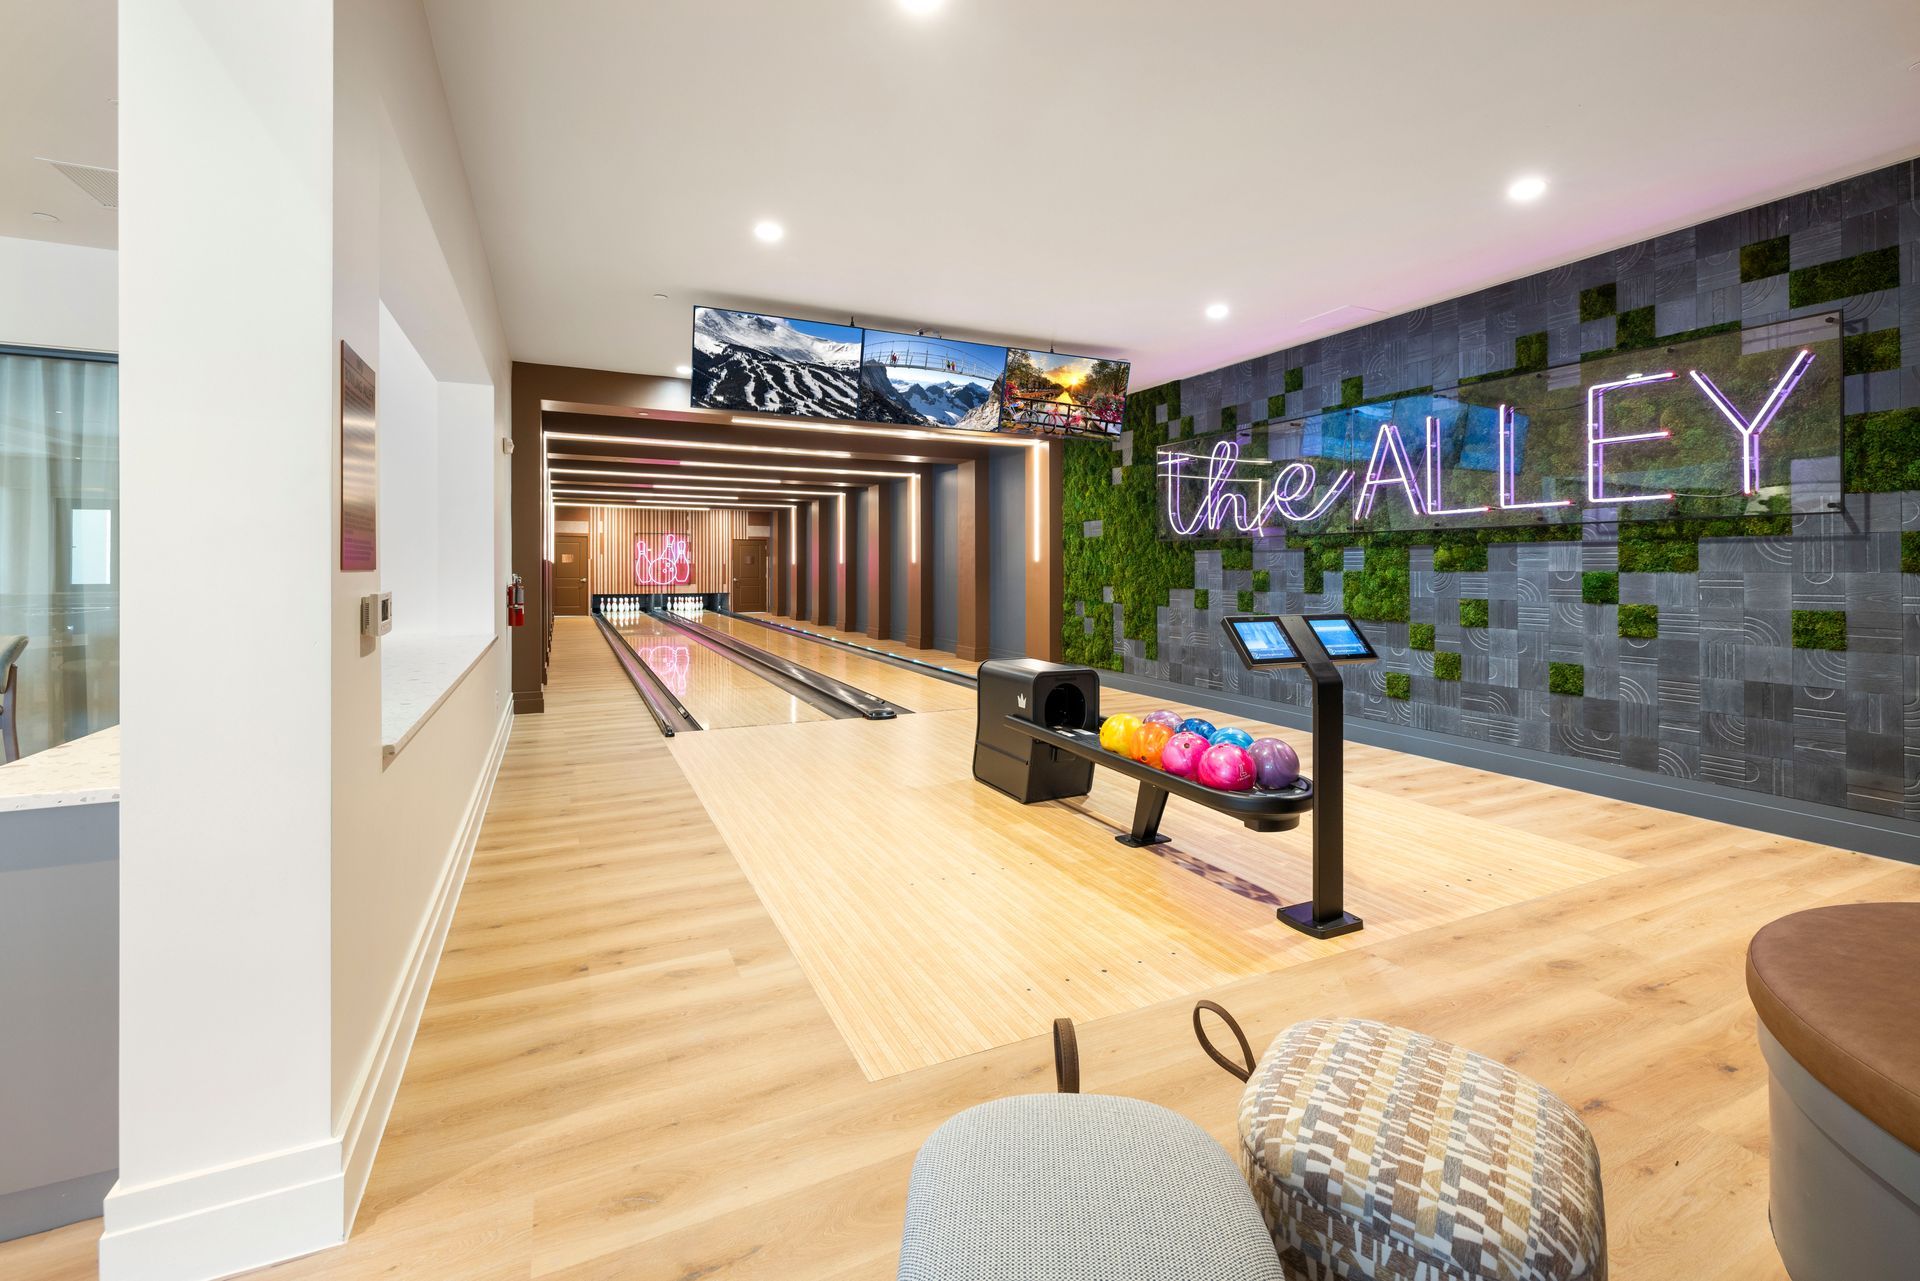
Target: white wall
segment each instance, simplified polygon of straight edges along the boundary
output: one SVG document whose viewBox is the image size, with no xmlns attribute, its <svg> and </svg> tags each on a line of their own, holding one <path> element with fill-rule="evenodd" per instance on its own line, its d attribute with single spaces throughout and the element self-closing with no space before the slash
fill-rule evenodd
<svg viewBox="0 0 1920 1281">
<path fill-rule="evenodd" d="M 508 645 L 499 638 L 396 757 L 382 757 L 380 650 L 358 634 L 358 598 L 388 585 L 379 573 L 338 572 L 338 345 L 343 339 L 377 368 L 383 409 L 388 377 L 379 324 L 384 304 L 435 381 L 436 421 L 461 421 L 459 466 L 441 472 L 430 505 L 478 517 L 478 548 L 463 570 L 472 631 L 505 636 L 498 583 L 508 558 L 508 474 L 496 441 L 508 431 L 509 358 L 423 14 L 412 0 L 121 0 L 123 247 L 122 311 L 126 618 L 122 926 L 121 1181 L 109 1199 L 101 1259 L 105 1281 L 214 1277 L 339 1241 L 350 1221 L 400 1075 L 508 721 Z M 249 614 L 182 627 L 178 575 L 216 545 L 248 595 Z M 383 512 L 382 547 L 413 517 Z"/>
<path fill-rule="evenodd" d="M 117 253 L 113 250 L 5 237 L 0 237 L 0 345 L 55 347 L 94 351 L 118 350 Z"/>
<path fill-rule="evenodd" d="M 100 1268 L 107 1279 L 211 1276 L 337 1240 L 342 1183 L 330 1104 L 332 744 L 330 564 L 334 564 L 333 151 L 333 12 L 329 0 L 124 0 L 120 7 L 121 339 L 123 569 L 120 1178 L 108 1199 Z M 228 582 L 245 586 L 245 610 L 215 615 L 182 606 L 182 587 L 216 547 Z"/>
</svg>

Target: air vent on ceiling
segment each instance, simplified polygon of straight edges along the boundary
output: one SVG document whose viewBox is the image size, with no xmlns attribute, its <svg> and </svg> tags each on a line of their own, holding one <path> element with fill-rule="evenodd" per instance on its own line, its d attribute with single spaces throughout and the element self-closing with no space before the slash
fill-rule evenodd
<svg viewBox="0 0 1920 1281">
<path fill-rule="evenodd" d="M 105 208 L 118 210 L 118 172 L 113 169 L 54 160 L 40 157 L 45 162 L 61 173 Z"/>
</svg>

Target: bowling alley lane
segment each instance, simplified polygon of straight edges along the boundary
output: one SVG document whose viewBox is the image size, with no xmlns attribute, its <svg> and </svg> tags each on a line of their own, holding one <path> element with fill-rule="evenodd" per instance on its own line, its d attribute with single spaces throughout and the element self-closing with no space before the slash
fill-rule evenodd
<svg viewBox="0 0 1920 1281">
<path fill-rule="evenodd" d="M 617 628 L 635 650 L 706 730 L 819 721 L 829 719 L 824 713 L 744 667 L 703 646 L 672 625 L 645 615 L 618 620 Z"/>
<path fill-rule="evenodd" d="M 917 712 L 972 709 L 976 701 L 973 688 L 918 673 L 832 645 L 709 611 L 700 616 L 699 621 L 760 648 Z"/>
</svg>

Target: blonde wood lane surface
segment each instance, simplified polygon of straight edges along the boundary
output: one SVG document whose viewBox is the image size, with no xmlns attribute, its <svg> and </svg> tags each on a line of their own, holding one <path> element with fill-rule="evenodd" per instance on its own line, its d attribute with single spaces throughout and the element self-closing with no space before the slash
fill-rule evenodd
<svg viewBox="0 0 1920 1281">
<path fill-rule="evenodd" d="M 616 625 L 642 658 L 681 701 L 705 730 L 827 720 L 826 714 L 740 664 L 698 643 L 682 630 L 648 615 L 618 620 Z"/>
<path fill-rule="evenodd" d="M 1046 1026 L 1022 1042 L 872 1083 L 865 1080 L 816 993 L 588 620 L 558 619 L 546 714 L 519 718 L 447 948 L 351 1240 L 343 1247 L 252 1274 L 275 1281 L 635 1279 L 639 1281 L 888 1281 L 894 1274 L 908 1176 L 917 1146 L 954 1111 L 995 1097 L 1052 1089 Z M 1785 1281 L 1766 1223 L 1766 1081 L 1741 970 L 1746 942 L 1763 923 L 1804 906 L 1920 896 L 1918 868 L 1350 744 L 1349 776 L 1373 788 L 1539 838 L 1628 859 L 1634 870 L 1433 929 L 1385 938 L 1370 925 L 1355 948 L 1208 990 L 1244 1018 L 1258 1049 L 1294 1020 L 1335 1014 L 1379 1018 L 1439 1035 L 1513 1064 L 1580 1108 L 1603 1156 L 1613 1281 Z M 1184 997 L 1081 1024 L 1086 1089 L 1146 1098 L 1186 1114 L 1224 1143 L 1233 1142 L 1239 1086 L 1197 1053 Z M 91 1279 L 98 1220 L 0 1245 L 0 1278 Z"/>
<path fill-rule="evenodd" d="M 829 644 L 708 611 L 698 621 L 782 657 L 860 688 L 915 712 L 973 709 L 976 699 L 972 688 L 931 676 L 919 674 L 875 658 L 865 657 Z"/>
<path fill-rule="evenodd" d="M 751 615 L 768 621 L 817 633 L 839 640 L 877 650 L 899 657 L 934 663 L 967 675 L 976 674 L 980 661 L 962 659 L 950 651 L 931 648 L 914 648 L 897 639 L 877 640 L 861 632 L 843 630 L 829 625 L 807 621 L 800 621 L 776 615 L 761 613 Z"/>
<path fill-rule="evenodd" d="M 1097 1018 L 1469 916 L 1629 870 L 1626 860 L 1455 816 L 1442 807 L 1348 789 L 1346 906 L 1367 921 L 1367 933 L 1317 942 L 1276 922 L 1275 908 L 1311 897 L 1309 823 L 1288 834 L 1263 834 L 1189 801 L 1170 802 L 1162 827 L 1171 844 L 1131 850 L 1112 839 L 1129 826 L 1138 786 L 1112 770 L 1095 769 L 1093 793 L 1073 802 L 1023 806 L 971 778 L 974 715 L 962 710 L 876 723 L 847 722 L 676 738 L 671 749 L 804 966 L 867 1075 L 875 1079 L 1024 1039 L 1054 1017 Z M 818 816 L 797 832 L 794 814 Z"/>
</svg>

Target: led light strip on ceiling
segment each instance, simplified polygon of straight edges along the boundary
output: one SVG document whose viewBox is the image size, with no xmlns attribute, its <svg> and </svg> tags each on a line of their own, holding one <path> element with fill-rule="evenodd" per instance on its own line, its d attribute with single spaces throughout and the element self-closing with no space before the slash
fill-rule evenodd
<svg viewBox="0 0 1920 1281">
<path fill-rule="evenodd" d="M 626 470 L 565 467 L 549 467 L 550 474 L 572 476 L 601 476 L 621 479 L 698 482 L 714 482 L 737 486 L 774 487 L 808 483 L 842 487 L 860 487 L 857 482 L 828 480 L 799 480 L 764 477 L 737 477 L 696 473 L 683 473 L 673 469 L 651 470 Z"/>
<path fill-rule="evenodd" d="M 907 440 L 936 440 L 1018 447 L 1024 447 L 1030 443 L 1029 439 L 993 432 L 981 431 L 929 430 L 802 421 L 790 419 L 734 415 L 730 421 L 737 425 L 788 430 L 864 435 Z"/>
<path fill-rule="evenodd" d="M 550 431 L 545 434 L 548 440 L 554 439 L 686 449 L 694 449 L 846 459 L 855 458 L 851 451 L 809 449 L 797 447 L 773 446 L 596 434 Z"/>
<path fill-rule="evenodd" d="M 670 459 L 624 458 L 619 456 L 577 455 L 549 451 L 549 467 L 554 459 L 573 461 L 620 462 L 643 466 L 684 466 L 778 472 L 793 475 L 843 475 L 897 479 L 904 479 L 916 473 L 909 471 L 809 466 L 793 464 L 770 464 L 702 459 L 696 463 Z"/>
</svg>

